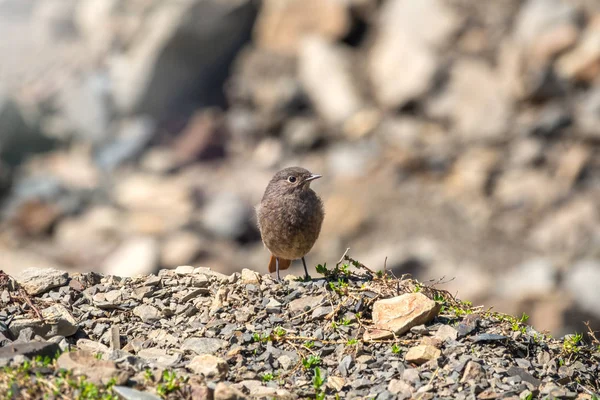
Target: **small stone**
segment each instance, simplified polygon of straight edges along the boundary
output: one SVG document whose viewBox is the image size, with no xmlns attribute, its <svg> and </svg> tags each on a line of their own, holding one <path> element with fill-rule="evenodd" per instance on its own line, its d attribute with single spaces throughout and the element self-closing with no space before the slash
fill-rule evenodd
<svg viewBox="0 0 600 400">
<path fill-rule="evenodd" d="M 240 391 L 233 387 L 222 382 L 216 384 L 214 391 L 214 400 L 245 400 L 246 396 Z"/>
<path fill-rule="evenodd" d="M 114 362 L 105 360 L 99 360 L 91 353 L 80 350 L 77 351 L 64 353 L 56 360 L 58 368 L 70 370 L 75 375 L 85 375 L 90 382 L 98 384 L 107 384 L 114 379 L 117 385 L 125 383 L 128 378 L 128 373 L 119 370 Z"/>
<path fill-rule="evenodd" d="M 297 314 L 308 311 L 322 304 L 325 298 L 322 294 L 318 296 L 307 296 L 299 298 L 290 302 L 288 308 L 292 314 Z"/>
<path fill-rule="evenodd" d="M 228 370 L 229 370 L 227 361 L 226 361 L 221 358 L 208 354 L 203 354 L 194 357 L 188 364 L 187 368 L 191 370 L 195 373 L 204 375 L 207 379 L 214 380 L 224 380 L 227 376 Z"/>
<path fill-rule="evenodd" d="M 483 342 L 487 342 L 500 341 L 510 339 L 506 336 L 497 334 L 491 334 L 485 333 L 483 334 L 477 335 L 473 337 L 473 341 L 474 343 Z"/>
<path fill-rule="evenodd" d="M 224 340 L 215 338 L 203 338 L 193 337 L 185 340 L 181 348 L 183 351 L 188 350 L 193 352 L 197 354 L 213 354 L 222 348 L 226 347 L 228 342 Z"/>
<path fill-rule="evenodd" d="M 133 314 L 137 316 L 145 323 L 153 323 L 159 321 L 161 317 L 161 313 L 156 307 L 146 304 L 138 306 L 133 309 Z"/>
<path fill-rule="evenodd" d="M 50 268 L 45 269 L 41 268 L 29 267 L 15 274 L 14 278 L 20 286 L 22 286 L 29 295 L 35 295 L 43 293 L 53 288 L 62 286 L 66 284 L 68 275 L 66 272 Z"/>
<path fill-rule="evenodd" d="M 482 366 L 478 363 L 474 361 L 468 361 L 465 367 L 463 375 L 460 381 L 462 383 L 466 382 L 470 380 L 478 381 L 485 376 L 485 371 Z"/>
<path fill-rule="evenodd" d="M 162 368 L 169 368 L 173 366 L 179 362 L 182 356 L 176 353 L 171 355 L 167 354 L 166 349 L 154 348 L 149 348 L 145 349 L 141 349 L 136 355 L 153 363 Z"/>
<path fill-rule="evenodd" d="M 42 310 L 41 313 L 45 323 L 50 329 L 44 336 L 48 338 L 55 336 L 62 336 L 67 337 L 76 333 L 78 329 L 77 321 L 75 319 L 67 309 L 62 305 L 56 304 Z"/>
<path fill-rule="evenodd" d="M 458 333 L 458 337 L 463 337 L 473 332 L 478 326 L 479 322 L 481 318 L 478 314 L 468 314 L 459 324 L 457 328 Z"/>
<path fill-rule="evenodd" d="M 143 392 L 124 386 L 113 386 L 112 391 L 114 392 L 124 400 L 160 400 L 161 398 L 151 393 L 147 392 Z"/>
<path fill-rule="evenodd" d="M 413 347 L 409 349 L 405 356 L 406 361 L 412 363 L 419 365 L 431 360 L 435 360 L 441 356 L 441 351 L 437 348 L 433 346 L 429 345 L 419 345 Z"/>
<path fill-rule="evenodd" d="M 260 283 L 260 276 L 257 272 L 244 268 L 241 272 L 241 282 L 245 284 L 256 284 Z"/>
<path fill-rule="evenodd" d="M 267 313 L 276 314 L 281 313 L 282 305 L 281 303 L 273 298 L 270 298 L 268 304 L 267 302 L 266 309 Z"/>
<path fill-rule="evenodd" d="M 378 333 L 366 331 L 365 339 L 381 339 L 403 334 L 413 327 L 417 325 L 428 323 L 439 313 L 440 305 L 434 301 L 428 298 L 421 293 L 409 293 L 392 298 L 376 301 L 373 306 L 373 317 L 374 328 L 383 331 Z"/>
<path fill-rule="evenodd" d="M 410 384 L 403 380 L 396 379 L 392 379 L 387 386 L 387 390 L 392 393 L 398 396 L 399 399 L 407 399 L 411 398 L 413 390 Z"/>
<path fill-rule="evenodd" d="M 437 331 L 434 336 L 436 338 L 443 342 L 444 341 L 448 339 L 455 340 L 457 339 L 458 335 L 458 331 L 452 327 L 448 325 L 442 325 Z"/>
<path fill-rule="evenodd" d="M 312 313 L 311 318 L 314 320 L 318 320 L 324 317 L 329 314 L 334 310 L 331 306 L 323 306 L 315 309 Z"/>
<path fill-rule="evenodd" d="M 175 268 L 175 273 L 179 275 L 188 275 L 194 273 L 196 268 L 192 266 L 184 265 L 182 265 Z"/>
<path fill-rule="evenodd" d="M 346 385 L 346 381 L 344 378 L 335 376 L 328 376 L 327 379 L 327 385 L 337 391 L 341 391 L 344 386 Z"/>
</svg>

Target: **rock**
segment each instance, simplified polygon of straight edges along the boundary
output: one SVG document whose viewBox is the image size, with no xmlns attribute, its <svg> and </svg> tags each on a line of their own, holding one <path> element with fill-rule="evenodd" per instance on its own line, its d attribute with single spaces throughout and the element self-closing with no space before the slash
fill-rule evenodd
<svg viewBox="0 0 600 400">
<path fill-rule="evenodd" d="M 40 132 L 30 127 L 24 117 L 19 105 L 11 98 L 7 96 L 0 87 L 0 159 L 9 166 L 17 166 L 29 155 L 50 150 L 54 146 L 54 141 L 47 138 Z"/>
<path fill-rule="evenodd" d="M 471 147 L 463 153 L 453 166 L 453 170 L 447 181 L 448 190 L 451 194 L 462 195 L 484 196 L 491 175 L 498 166 L 501 159 L 500 153 L 491 148 L 483 147 Z"/>
<path fill-rule="evenodd" d="M 413 389 L 410 384 L 409 384 L 403 380 L 399 379 L 391 379 L 386 389 L 393 394 L 397 395 L 399 399 L 410 399 L 412 395 Z"/>
<path fill-rule="evenodd" d="M 596 15 L 590 22 L 580 41 L 573 49 L 560 57 L 556 63 L 556 70 L 559 76 L 568 79 L 586 82 L 591 82 L 597 77 L 600 72 L 600 16 Z"/>
<path fill-rule="evenodd" d="M 224 128 L 224 118 L 222 112 L 216 109 L 199 110 L 193 115 L 185 128 L 175 139 L 172 147 L 174 155 L 179 165 L 185 165 L 197 161 L 215 160 L 225 157 L 225 140 L 227 133 Z"/>
<path fill-rule="evenodd" d="M 194 357 L 188 364 L 186 367 L 195 373 L 204 375 L 207 379 L 219 381 L 224 380 L 227 376 L 228 370 L 229 370 L 227 362 L 221 358 L 207 354 L 203 354 Z"/>
<path fill-rule="evenodd" d="M 190 101 L 199 104 L 208 103 L 221 87 L 226 74 L 215 73 L 214 71 L 226 71 L 238 49 L 248 40 L 251 27 L 255 17 L 255 8 L 252 2 L 244 0 L 228 2 L 192 0 L 187 2 L 165 3 L 151 9 L 134 39 L 129 45 L 126 53 L 116 57 L 111 65 L 110 73 L 114 86 L 114 96 L 117 107 L 124 114 L 137 113 L 146 114 L 160 118 L 182 107 L 190 109 Z M 172 70 L 173 65 L 177 65 L 177 71 Z M 191 94 L 191 87 L 196 97 Z"/>
<path fill-rule="evenodd" d="M 593 199 L 585 197 L 582 197 L 568 202 L 564 204 L 558 209 L 547 214 L 531 231 L 527 241 L 540 250 L 551 252 L 561 252 L 578 253 L 585 249 L 585 243 L 594 242 L 598 243 L 600 239 L 600 229 L 598 223 L 600 219 L 600 214 Z"/>
<path fill-rule="evenodd" d="M 562 190 L 559 184 L 551 177 L 546 172 L 527 169 L 528 170 L 510 170 L 499 177 L 493 195 L 502 206 L 508 209 L 512 208 L 521 207 L 528 209 L 538 209 L 546 207 L 554 202 L 559 196 Z"/>
<path fill-rule="evenodd" d="M 282 303 L 273 298 L 271 298 L 265 307 L 267 313 L 273 314 L 277 314 L 281 313 L 282 307 Z"/>
<path fill-rule="evenodd" d="M 512 102 L 506 88 L 498 77 L 497 73 L 484 63 L 480 61 L 465 60 L 461 59 L 452 67 L 448 89 L 436 102 L 434 114 L 439 117 L 445 116 L 450 117 L 453 123 L 453 128 L 463 141 L 496 141 L 504 139 L 508 131 L 512 115 Z"/>
<path fill-rule="evenodd" d="M 134 237 L 129 239 L 125 242 L 103 262 L 103 270 L 107 275 L 126 276 L 146 275 L 156 271 L 158 260 L 158 243 L 154 238 L 148 237 Z"/>
<path fill-rule="evenodd" d="M 194 266 L 187 265 L 183 265 L 176 267 L 175 270 L 174 270 L 177 275 L 189 275 L 195 273 L 196 268 Z"/>
<path fill-rule="evenodd" d="M 112 171 L 123 164 L 137 159 L 148 146 L 156 131 L 155 123 L 150 117 L 137 117 L 135 118 L 130 118 L 119 121 L 118 130 L 117 134 L 104 144 L 95 154 L 95 162 L 103 171 Z"/>
<path fill-rule="evenodd" d="M 436 332 L 434 336 L 434 337 L 442 342 L 443 342 L 448 339 L 452 340 L 456 340 L 458 336 L 458 331 L 454 328 L 448 325 L 442 325 Z"/>
<path fill-rule="evenodd" d="M 7 344 L 0 348 L 0 359 L 12 359 L 16 356 L 20 355 L 32 359 L 37 356 L 46 357 L 55 357 L 60 350 L 58 344 L 49 342 L 43 342 L 31 341 L 33 342 L 19 343 L 13 343 Z"/>
<path fill-rule="evenodd" d="M 204 227 L 211 233 L 217 237 L 235 240 L 243 236 L 248 231 L 249 227 L 248 222 L 252 212 L 251 208 L 246 202 L 236 195 L 232 193 L 220 193 L 211 198 L 209 202 L 204 208 L 201 219 Z"/>
<path fill-rule="evenodd" d="M 554 291 L 557 284 L 557 272 L 552 262 L 549 259 L 539 258 L 525 261 L 513 269 L 502 275 L 497 286 L 499 293 L 505 298 L 528 299 L 536 299 Z"/>
<path fill-rule="evenodd" d="M 61 91 L 59 101 L 65 118 L 76 138 L 84 142 L 98 145 L 106 143 L 111 137 L 109 126 L 112 119 L 110 99 L 110 83 L 106 74 L 97 72 L 85 76 L 77 80 L 73 79 L 64 86 Z"/>
<path fill-rule="evenodd" d="M 443 1 L 433 0 L 414 2 L 407 0 L 393 0 L 385 3 L 380 9 L 378 20 L 378 32 L 368 57 L 368 72 L 378 101 L 386 108 L 397 108 L 425 94 L 432 86 L 438 63 L 437 52 L 443 43 L 449 39 L 460 24 L 460 20 Z"/>
<path fill-rule="evenodd" d="M 375 334 L 367 332 L 364 337 L 371 339 L 380 339 L 403 334 L 415 326 L 424 324 L 430 321 L 438 314 L 440 307 L 435 301 L 429 299 L 421 293 L 408 293 L 393 298 L 376 301 L 373 306 L 372 318 L 375 329 L 383 331 Z"/>
<path fill-rule="evenodd" d="M 525 47 L 533 47 L 538 41 L 543 40 L 543 35 L 548 32 L 552 31 L 558 27 L 574 24 L 577 16 L 577 11 L 574 5 L 567 1 L 559 0 L 528 0 L 520 9 L 516 18 L 514 32 L 514 36 L 518 43 Z"/>
<path fill-rule="evenodd" d="M 149 348 L 143 349 L 137 352 L 137 356 L 149 361 L 153 364 L 155 364 L 161 368 L 171 368 L 180 361 L 181 355 L 176 353 L 174 354 L 167 354 L 166 349 L 154 348 Z"/>
<path fill-rule="evenodd" d="M 77 322 L 68 310 L 62 304 L 56 304 L 42 310 L 41 313 L 44 320 L 44 324 L 48 327 L 48 331 L 43 336 L 47 338 L 58 336 L 67 337 L 73 335 L 77 332 L 78 328 Z"/>
<path fill-rule="evenodd" d="M 288 308 L 290 312 L 293 315 L 305 312 L 317 307 L 322 304 L 325 298 L 322 294 L 318 296 L 305 296 L 294 300 L 289 303 Z"/>
<path fill-rule="evenodd" d="M 205 246 L 206 243 L 201 239 L 199 235 L 189 231 L 178 231 L 168 236 L 161 246 L 160 265 L 167 267 L 180 266 L 192 262 L 201 252 Z"/>
<path fill-rule="evenodd" d="M 185 340 L 182 345 L 181 350 L 188 350 L 200 355 L 205 354 L 211 355 L 215 353 L 219 350 L 227 345 L 227 341 L 221 339 L 213 338 L 203 338 L 193 337 Z"/>
<path fill-rule="evenodd" d="M 97 359 L 93 354 L 81 350 L 64 353 L 56 360 L 58 368 L 70 370 L 75 375 L 85 375 L 91 383 L 107 385 L 110 381 L 114 380 L 117 385 L 124 384 L 128 378 L 128 373 L 117 369 L 116 364 L 111 361 Z"/>
<path fill-rule="evenodd" d="M 296 117 L 294 118 L 290 118 L 286 123 L 283 129 L 282 136 L 290 148 L 296 151 L 306 151 L 314 148 L 323 138 L 323 134 L 315 118 L 307 117 Z"/>
<path fill-rule="evenodd" d="M 220 382 L 216 384 L 214 391 L 214 400 L 243 400 L 247 398 L 242 392 L 231 386 L 223 382 Z"/>
<path fill-rule="evenodd" d="M 113 386 L 111 390 L 124 400 L 157 400 L 161 399 L 161 398 L 151 393 L 147 392 L 143 392 L 124 386 Z"/>
<path fill-rule="evenodd" d="M 311 37 L 303 40 L 299 58 L 299 78 L 303 87 L 316 110 L 329 124 L 336 126 L 345 122 L 363 107 L 363 101 L 356 85 L 356 80 L 353 76 L 351 68 L 353 63 L 351 54 L 349 50 L 324 40 L 318 37 Z"/>
<path fill-rule="evenodd" d="M 600 299 L 600 295 L 595 288 L 595 283 L 600 277 L 600 261 L 593 259 L 588 259 L 576 262 L 565 275 L 565 285 L 567 289 L 571 294 L 576 304 L 584 310 L 600 318 L 600 311 L 597 306 Z"/>
<path fill-rule="evenodd" d="M 327 165 L 333 176 L 338 176 L 341 178 L 360 178 L 365 177 L 374 165 L 381 155 L 382 150 L 378 142 L 367 139 L 350 143 L 342 143 L 332 146 L 327 155 Z"/>
<path fill-rule="evenodd" d="M 74 17 L 74 23 L 86 42 L 87 49 L 91 54 L 93 58 L 99 58 L 109 51 L 113 44 L 116 34 L 114 24 L 115 15 L 117 11 L 118 4 L 118 0 L 82 0 L 78 2 Z"/>
<path fill-rule="evenodd" d="M 161 312 L 155 307 L 147 304 L 143 304 L 138 306 L 133 309 L 133 314 L 137 316 L 145 323 L 153 323 L 159 321 L 161 318 Z"/>
<path fill-rule="evenodd" d="M 333 40 L 340 39 L 349 31 L 351 21 L 347 3 L 332 0 L 268 0 L 263 3 L 254 31 L 254 38 L 258 46 L 267 50 L 287 55 L 296 55 L 300 48 L 302 39 L 310 35 L 318 36 L 326 40 Z"/>
<path fill-rule="evenodd" d="M 441 350 L 433 346 L 429 345 L 417 345 L 409 349 L 405 356 L 405 361 L 419 365 L 420 365 L 428 361 L 438 359 L 441 355 Z"/>
<path fill-rule="evenodd" d="M 24 265 L 20 266 L 26 268 L 16 273 L 14 277 L 21 287 L 30 295 L 37 295 L 45 292 L 53 288 L 63 286 L 67 284 L 67 272 L 51 268 L 42 268 L 30 267 L 28 268 Z"/>
<path fill-rule="evenodd" d="M 245 284 L 256 284 L 260 283 L 260 276 L 257 272 L 244 268 L 241 272 L 241 282 Z"/>
<path fill-rule="evenodd" d="M 472 380 L 476 382 L 480 381 L 481 379 L 485 377 L 485 371 L 479 362 L 472 361 L 468 361 L 466 365 L 464 370 L 463 375 L 460 381 L 461 383 L 466 382 Z"/>
<path fill-rule="evenodd" d="M 587 138 L 596 139 L 600 138 L 600 132 L 597 128 L 600 123 L 600 88 L 596 87 L 585 92 L 579 100 L 575 104 L 575 123 L 578 127 L 577 132 L 582 136 Z"/>
<path fill-rule="evenodd" d="M 51 0 L 40 3 L 36 8 L 32 17 L 33 21 L 31 25 L 35 27 L 35 32 L 37 37 L 48 44 L 52 44 L 58 41 L 72 39 L 76 38 L 77 32 L 73 18 L 76 4 L 59 0 Z"/>
</svg>

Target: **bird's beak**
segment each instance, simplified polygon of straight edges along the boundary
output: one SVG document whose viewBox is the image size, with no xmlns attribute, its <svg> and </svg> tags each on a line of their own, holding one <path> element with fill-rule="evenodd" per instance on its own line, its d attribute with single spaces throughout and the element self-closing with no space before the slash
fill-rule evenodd
<svg viewBox="0 0 600 400">
<path fill-rule="evenodd" d="M 306 182 L 311 181 L 318 179 L 322 177 L 322 175 L 314 174 L 310 174 L 312 175 L 305 180 Z"/>
</svg>

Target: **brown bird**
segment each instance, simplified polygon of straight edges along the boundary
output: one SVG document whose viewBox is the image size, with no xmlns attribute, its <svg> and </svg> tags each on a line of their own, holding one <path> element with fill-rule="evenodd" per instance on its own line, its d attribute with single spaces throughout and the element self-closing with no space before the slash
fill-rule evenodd
<svg viewBox="0 0 600 400">
<path fill-rule="evenodd" d="M 260 204 L 257 208 L 258 223 L 263 243 L 271 253 L 269 265 L 269 273 L 276 272 L 278 281 L 280 278 L 279 271 L 289 268 L 292 260 L 301 258 L 307 278 L 310 278 L 304 257 L 312 248 L 319 235 L 324 215 L 323 205 L 321 200 L 318 196 L 310 187 L 310 183 L 321 176 L 299 167 L 290 167 L 277 172 L 268 184 Z"/>
</svg>

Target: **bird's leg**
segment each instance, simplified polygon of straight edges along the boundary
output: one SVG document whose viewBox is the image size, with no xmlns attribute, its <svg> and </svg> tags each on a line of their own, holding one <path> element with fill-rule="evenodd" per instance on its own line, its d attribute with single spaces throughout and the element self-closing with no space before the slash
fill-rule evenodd
<svg viewBox="0 0 600 400">
<path fill-rule="evenodd" d="M 308 280 L 312 279 L 311 278 L 307 270 L 306 261 L 305 263 L 305 259 L 306 258 L 302 257 L 303 266 L 305 271 L 305 278 Z"/>
<path fill-rule="evenodd" d="M 275 258 L 276 262 L 276 271 L 277 281 L 280 282 L 281 282 L 280 274 L 279 269 L 279 258 L 277 257 Z"/>
</svg>

